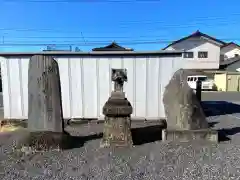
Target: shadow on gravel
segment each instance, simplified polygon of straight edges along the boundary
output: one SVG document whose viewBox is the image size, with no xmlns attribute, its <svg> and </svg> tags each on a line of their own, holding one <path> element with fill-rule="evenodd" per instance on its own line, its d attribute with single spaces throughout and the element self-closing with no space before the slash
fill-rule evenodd
<svg viewBox="0 0 240 180">
<path fill-rule="evenodd" d="M 211 116 L 225 115 L 228 114 L 240 113 L 240 105 L 225 101 L 202 101 L 201 103 L 206 116 L 208 117 Z"/>
<path fill-rule="evenodd" d="M 214 127 L 215 125 L 219 123 L 220 122 L 210 122 L 208 123 L 210 128 Z"/>
<path fill-rule="evenodd" d="M 141 145 L 147 143 L 149 143 L 157 141 L 162 140 L 161 134 L 162 132 L 162 126 L 160 125 L 154 125 L 152 126 L 142 127 L 138 128 L 134 128 L 130 131 L 132 131 L 133 144 L 136 145 Z"/>
<path fill-rule="evenodd" d="M 238 133 L 240 133 L 240 127 L 236 127 L 232 128 L 226 128 L 218 130 L 219 134 L 219 141 L 227 141 L 231 140 L 228 136 L 234 135 Z"/>
<path fill-rule="evenodd" d="M 99 139 L 103 137 L 103 133 L 97 133 L 99 134 L 95 134 L 87 136 L 72 136 L 70 135 L 67 139 L 66 145 L 67 144 L 64 149 L 71 149 L 83 147 L 86 142 L 89 141 Z"/>
</svg>

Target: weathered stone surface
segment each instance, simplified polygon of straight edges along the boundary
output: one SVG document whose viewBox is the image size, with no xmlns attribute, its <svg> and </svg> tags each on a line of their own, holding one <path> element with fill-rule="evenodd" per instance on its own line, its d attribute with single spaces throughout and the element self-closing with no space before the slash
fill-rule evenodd
<svg viewBox="0 0 240 180">
<path fill-rule="evenodd" d="M 132 107 L 129 101 L 125 98 L 125 94 L 123 91 L 123 84 L 127 79 L 126 70 L 117 69 L 113 69 L 112 72 L 112 80 L 113 80 L 115 84 L 114 86 L 114 90 L 111 94 L 111 96 L 105 104 L 103 108 L 103 113 L 105 116 L 104 128 L 103 133 L 103 138 L 100 145 L 101 147 L 120 146 L 130 146 L 134 143 L 132 142 L 131 127 L 131 120 L 130 116 L 132 113 Z"/>
<path fill-rule="evenodd" d="M 56 132 L 63 132 L 64 125 L 62 112 L 61 97 L 61 92 L 59 70 L 58 65 L 56 61 L 52 57 L 40 55 L 36 55 L 31 58 L 29 62 L 28 85 L 28 107 L 29 105 L 28 114 L 28 130 L 33 132 L 36 131 L 40 131 L 47 132 L 45 131 Z"/>
<path fill-rule="evenodd" d="M 187 74 L 186 70 L 181 69 L 177 71 L 176 71 L 172 78 L 166 87 L 165 90 L 163 97 L 163 101 L 167 120 L 167 126 L 174 129 L 180 129 L 191 130 L 204 129 L 208 128 L 208 123 L 206 119 L 205 115 L 198 99 L 196 95 L 193 91 L 189 86 L 187 82 Z"/>
<path fill-rule="evenodd" d="M 58 149 L 59 150 L 67 148 L 69 140 L 71 136 L 68 136 L 68 135 L 61 132 L 53 132 L 47 131 L 43 132 L 29 132 L 28 137 L 27 135 L 23 141 L 22 146 L 29 147 L 37 151 L 45 151 Z"/>
<path fill-rule="evenodd" d="M 117 117 L 117 116 L 121 117 L 128 116 L 131 114 L 132 114 L 132 107 L 130 103 L 126 98 L 122 99 L 118 99 L 112 98 L 110 97 L 108 101 L 105 104 L 103 108 L 103 114 L 107 116 L 113 116 Z"/>
<path fill-rule="evenodd" d="M 119 147 L 131 146 L 133 144 L 132 140 L 131 129 L 131 122 L 130 117 L 107 117 L 105 118 L 104 127 L 103 138 L 101 142 L 101 147 L 108 147 L 112 146 Z"/>
<path fill-rule="evenodd" d="M 174 130 L 165 129 L 163 130 L 162 131 L 162 140 L 165 141 L 172 141 L 176 140 L 180 142 L 186 142 L 196 140 L 204 140 L 214 142 L 218 142 L 218 131 L 216 130 L 209 129 L 191 130 Z"/>
</svg>

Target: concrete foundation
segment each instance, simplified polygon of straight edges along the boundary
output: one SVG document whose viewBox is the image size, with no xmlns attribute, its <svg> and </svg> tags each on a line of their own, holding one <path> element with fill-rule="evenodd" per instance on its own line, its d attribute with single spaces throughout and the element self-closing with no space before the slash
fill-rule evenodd
<svg viewBox="0 0 240 180">
<path fill-rule="evenodd" d="M 186 142 L 194 140 L 204 140 L 214 142 L 218 142 L 218 131 L 210 129 L 192 130 L 183 130 L 167 129 L 163 129 L 162 132 L 162 141 L 175 141 Z"/>
</svg>

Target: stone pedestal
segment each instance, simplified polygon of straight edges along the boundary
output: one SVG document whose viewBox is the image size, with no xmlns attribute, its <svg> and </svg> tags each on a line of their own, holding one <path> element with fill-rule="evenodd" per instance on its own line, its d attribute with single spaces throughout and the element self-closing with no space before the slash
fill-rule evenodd
<svg viewBox="0 0 240 180">
<path fill-rule="evenodd" d="M 132 107 L 129 101 L 125 98 L 125 94 L 122 92 L 113 92 L 112 91 L 111 96 L 105 104 L 103 108 L 103 113 L 105 116 L 104 128 L 103 133 L 103 138 L 100 145 L 101 147 L 120 146 L 124 147 L 127 146 L 132 146 L 133 142 L 132 140 L 131 129 L 131 120 L 130 116 L 132 113 Z"/>
<path fill-rule="evenodd" d="M 169 129 L 166 129 L 162 130 L 162 141 L 174 141 L 185 142 L 197 140 L 204 140 L 214 142 L 218 142 L 218 131 L 210 129 L 191 130 L 183 130 Z"/>
</svg>

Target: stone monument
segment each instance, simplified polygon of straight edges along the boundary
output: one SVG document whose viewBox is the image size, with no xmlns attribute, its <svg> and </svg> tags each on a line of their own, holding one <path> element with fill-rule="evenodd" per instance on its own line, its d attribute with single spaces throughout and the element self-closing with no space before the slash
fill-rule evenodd
<svg viewBox="0 0 240 180">
<path fill-rule="evenodd" d="M 100 145 L 102 147 L 108 147 L 113 146 L 111 147 L 124 146 L 132 146 L 133 142 L 132 143 L 131 126 L 131 121 L 132 107 L 130 103 L 125 96 L 125 94 L 123 91 L 123 85 L 127 80 L 127 73 L 126 69 L 112 69 L 112 81 L 114 81 L 114 91 L 111 92 L 111 96 L 105 104 L 103 108 L 103 113 L 105 116 L 104 128 L 103 133 L 103 138 Z"/>
<path fill-rule="evenodd" d="M 64 130 L 64 124 L 62 111 L 61 92 L 60 78 L 58 65 L 56 61 L 51 56 L 36 55 L 31 58 L 29 62 L 28 81 L 28 131 L 30 132 L 29 143 L 34 146 L 39 148 L 41 147 L 48 148 L 48 146 L 56 146 L 61 148 L 63 142 L 64 136 L 68 135 Z"/>
<path fill-rule="evenodd" d="M 204 139 L 212 141 L 218 141 L 218 135 L 217 131 L 209 129 L 209 126 L 200 102 L 193 90 L 189 86 L 187 82 L 187 70 L 179 69 L 181 70 L 176 71 L 166 87 L 164 92 L 163 99 L 167 123 L 167 129 L 162 130 L 162 140 L 171 140 L 188 141 L 196 139 Z"/>
</svg>

